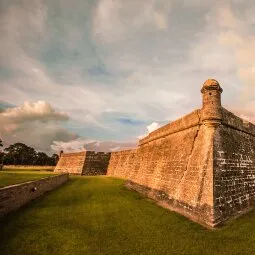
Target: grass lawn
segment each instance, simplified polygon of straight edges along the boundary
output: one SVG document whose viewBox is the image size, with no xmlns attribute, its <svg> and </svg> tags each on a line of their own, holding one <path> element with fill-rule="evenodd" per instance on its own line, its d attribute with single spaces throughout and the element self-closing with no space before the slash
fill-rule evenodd
<svg viewBox="0 0 255 255">
<path fill-rule="evenodd" d="M 94 254 L 147 254 L 232 254 L 255 254 L 255 210 L 240 218 L 230 222 L 219 230 L 209 230 L 188 220 L 182 216 L 158 206 L 152 201 L 141 196 L 137 193 L 124 188 L 122 180 L 104 177 L 72 177 L 68 183 L 54 191 L 50 192 L 16 212 L 9 215 L 0 223 L 0 254 L 35 255 L 48 254 L 61 255 L 72 254 L 76 255 L 83 254 L 87 255 Z"/>
<path fill-rule="evenodd" d="M 20 170 L 6 170 L 0 171 L 0 188 L 6 186 L 21 183 L 28 181 L 34 180 L 49 176 L 53 175 L 53 173 L 48 171 L 38 171 L 24 170 L 18 169 Z"/>
</svg>

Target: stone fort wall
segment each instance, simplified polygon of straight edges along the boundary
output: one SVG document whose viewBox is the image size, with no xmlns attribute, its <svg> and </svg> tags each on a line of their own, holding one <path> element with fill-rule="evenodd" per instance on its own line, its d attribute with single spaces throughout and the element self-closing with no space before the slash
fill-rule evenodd
<svg viewBox="0 0 255 255">
<path fill-rule="evenodd" d="M 160 204 L 170 209 L 178 212 L 193 220 L 205 225 L 215 226 L 233 216 L 241 214 L 251 208 L 255 199 L 255 125 L 236 116 L 221 106 L 221 97 L 222 89 L 216 80 L 207 80 L 201 89 L 203 101 L 201 109 L 196 110 L 185 116 L 158 129 L 139 141 L 139 145 L 136 149 L 107 153 L 84 152 L 78 153 L 63 153 L 54 171 L 88 175 L 106 174 L 110 176 L 128 179 L 126 186 L 154 199 Z"/>
<path fill-rule="evenodd" d="M 208 80 L 203 86 L 202 90 L 203 96 L 203 104 L 202 109 L 197 110 L 155 131 L 140 141 L 137 149 L 117 152 L 112 152 L 107 174 L 109 175 L 128 179 L 127 186 L 140 192 L 156 200 L 164 206 L 181 213 L 191 219 L 210 226 L 214 226 L 224 221 L 233 215 L 237 215 L 250 208 L 255 198 L 255 125 L 243 120 L 222 107 L 220 97 L 222 90 L 216 80 Z"/>
<path fill-rule="evenodd" d="M 86 156 L 86 152 L 79 152 L 77 153 L 62 153 L 60 156 L 60 158 L 54 170 L 54 172 L 68 173 L 73 174 L 82 174 L 83 169 L 85 161 Z"/>
<path fill-rule="evenodd" d="M 248 209 L 253 205 L 255 198 L 255 125 L 244 120 L 236 116 L 232 113 L 223 108 L 222 110 L 223 116 L 222 123 L 216 130 L 214 138 L 214 200 L 215 220 L 219 222 L 232 216 L 246 211 Z"/>
<path fill-rule="evenodd" d="M 57 175 L 39 179 L 40 180 L 31 181 L 23 183 L 7 186 L 0 189 L 0 218 L 11 212 L 16 210 L 22 206 L 28 203 L 32 200 L 38 197 L 43 195 L 44 193 L 54 189 L 62 185 L 69 180 L 69 174 L 60 174 L 62 175 Z"/>
<path fill-rule="evenodd" d="M 152 133 L 146 138 L 141 140 L 137 149 L 117 152 L 112 153 L 107 173 L 108 175 L 129 179 L 128 186 L 158 201 L 171 209 L 179 212 L 198 222 L 205 222 L 210 225 L 213 224 L 213 161 L 212 157 L 213 151 L 213 138 L 214 130 L 201 125 L 200 119 L 201 115 L 200 110 L 196 110 L 190 114 Z"/>
<path fill-rule="evenodd" d="M 73 174 L 86 175 L 104 175 L 106 174 L 109 161 L 110 157 L 110 153 L 99 152 L 89 151 L 83 151 L 85 152 L 69 153 L 62 153 L 59 160 L 54 172 L 69 173 Z"/>
<path fill-rule="evenodd" d="M 106 175 L 111 153 L 98 152 L 90 151 L 86 151 L 86 157 L 84 166 L 82 174 L 85 175 Z"/>
</svg>

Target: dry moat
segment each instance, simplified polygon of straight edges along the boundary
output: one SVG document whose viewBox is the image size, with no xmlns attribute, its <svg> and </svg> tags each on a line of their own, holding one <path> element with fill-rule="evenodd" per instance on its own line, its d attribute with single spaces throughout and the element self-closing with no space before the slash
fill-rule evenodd
<svg viewBox="0 0 255 255">
<path fill-rule="evenodd" d="M 77 177 L 72 177 L 69 182 L 57 189 L 47 194 L 5 218 L 0 224 L 0 254 L 39 255 L 53 254 L 58 255 L 106 254 L 110 255 L 123 254 L 142 254 L 146 255 L 153 254 L 228 254 L 254 254 L 255 246 L 255 236 L 254 232 L 255 222 L 255 210 L 231 222 L 219 229 L 209 230 L 176 213 L 157 206 L 153 201 L 149 200 L 137 193 L 124 188 L 124 181 L 110 177 Z"/>
</svg>

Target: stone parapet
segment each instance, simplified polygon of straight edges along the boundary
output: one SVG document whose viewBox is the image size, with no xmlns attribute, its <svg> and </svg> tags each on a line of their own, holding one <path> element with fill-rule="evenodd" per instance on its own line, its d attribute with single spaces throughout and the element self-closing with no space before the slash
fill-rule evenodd
<svg viewBox="0 0 255 255">
<path fill-rule="evenodd" d="M 139 146 L 145 145 L 146 144 L 152 141 L 163 138 L 174 133 L 182 131 L 190 128 L 200 124 L 201 111 L 202 110 L 198 109 L 186 115 L 185 116 L 166 125 L 152 132 L 146 137 L 140 140 L 139 141 Z"/>
<path fill-rule="evenodd" d="M 35 181 L 31 181 L 23 183 L 0 188 L 0 217 L 2 217 L 10 212 L 16 210 L 22 206 L 26 204 L 32 200 L 42 195 L 46 192 L 54 189 L 58 187 L 67 182 L 69 178 L 68 174 L 59 175 L 43 178 Z"/>
<path fill-rule="evenodd" d="M 223 115 L 222 121 L 221 123 L 234 129 L 244 132 L 253 136 L 255 136 L 255 126 L 254 124 L 239 117 L 224 108 L 222 108 L 222 117 Z"/>
</svg>

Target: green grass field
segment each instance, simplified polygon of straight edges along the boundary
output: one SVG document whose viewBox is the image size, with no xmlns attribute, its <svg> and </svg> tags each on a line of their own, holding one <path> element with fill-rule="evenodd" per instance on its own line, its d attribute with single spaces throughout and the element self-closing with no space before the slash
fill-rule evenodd
<svg viewBox="0 0 255 255">
<path fill-rule="evenodd" d="M 0 171 L 0 188 L 6 186 L 21 183 L 38 179 L 45 177 L 50 176 L 54 174 L 53 172 L 45 171 L 30 171 L 21 169 L 17 170 L 12 169 L 8 170 Z"/>
<path fill-rule="evenodd" d="M 72 177 L 70 181 L 63 186 L 49 193 L 6 217 L 0 224 L 0 254 L 34 255 L 51 254 L 57 255 L 102 254 L 140 254 L 228 254 L 255 254 L 255 211 L 252 211 L 244 216 L 230 222 L 221 229 L 210 230 L 190 221 L 182 216 L 158 206 L 152 201 L 141 196 L 137 193 L 123 188 L 123 180 L 106 177 Z"/>
</svg>

